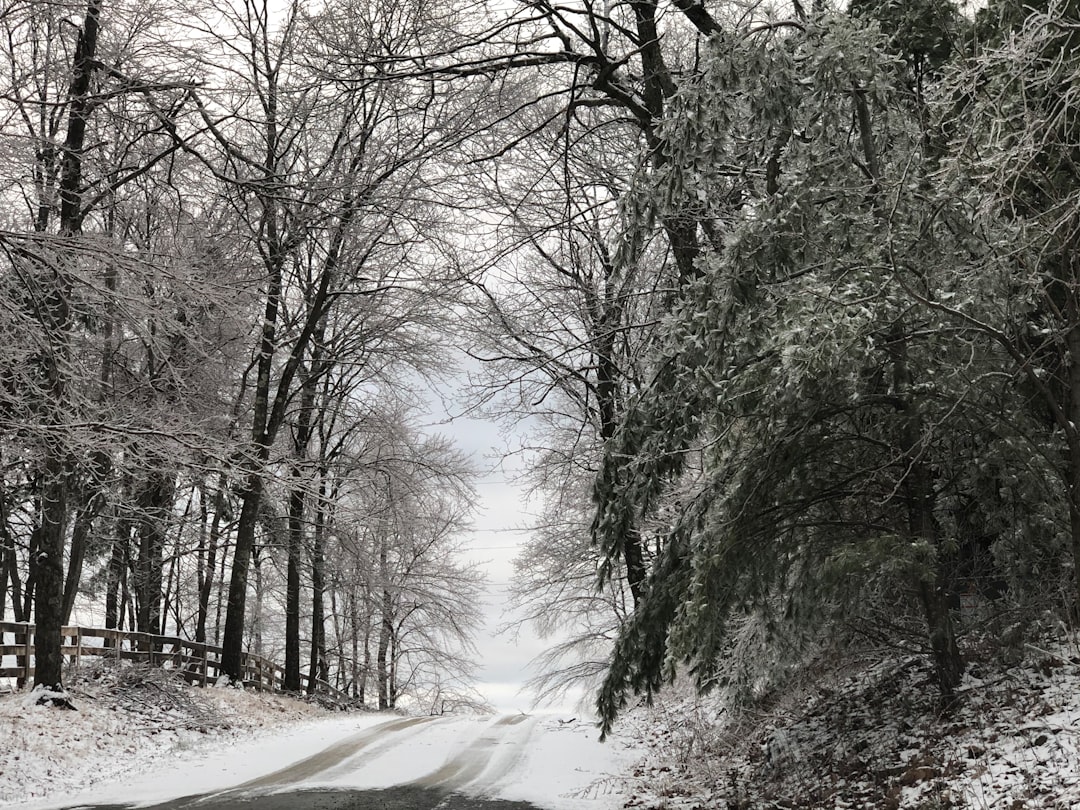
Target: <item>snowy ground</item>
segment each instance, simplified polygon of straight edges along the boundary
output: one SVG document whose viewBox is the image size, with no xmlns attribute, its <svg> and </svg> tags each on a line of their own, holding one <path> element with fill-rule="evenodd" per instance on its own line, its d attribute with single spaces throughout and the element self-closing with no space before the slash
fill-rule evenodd
<svg viewBox="0 0 1080 810">
<path fill-rule="evenodd" d="M 599 744 L 593 725 L 558 716 L 532 716 L 412 718 L 376 713 L 333 713 L 291 699 L 229 689 L 196 689 L 183 686 L 164 673 L 145 670 L 96 669 L 68 683 L 77 712 L 37 707 L 28 692 L 0 697 L 0 807 L 41 810 L 85 802 L 155 802 L 192 794 L 237 788 L 248 793 L 303 787 L 377 788 L 411 784 L 529 802 L 555 810 L 610 810 L 626 802 L 624 775 L 642 752 L 625 739 Z"/>
<path fill-rule="evenodd" d="M 249 793 L 303 787 L 378 788 L 407 784 L 529 802 L 555 810 L 786 808 L 1080 808 L 1080 637 L 1026 644 L 1022 662 L 972 652 L 957 707 L 943 713 L 924 658 L 882 655 L 861 661 L 821 662 L 785 692 L 737 713 L 715 698 L 699 699 L 677 689 L 662 694 L 653 709 L 630 711 L 614 740 L 600 745 L 593 724 L 569 717 L 519 714 L 434 718 L 362 713 L 334 713 L 290 699 L 228 689 L 191 689 L 157 671 L 91 669 L 69 687 L 78 712 L 40 708 L 24 693 L 0 697 L 0 807 L 45 810 L 84 801 L 160 801 L 195 793 L 237 789 Z"/>
<path fill-rule="evenodd" d="M 652 753 L 635 770 L 636 784 L 628 807 L 697 810 L 701 808 L 977 808 L 1080 808 L 1080 639 L 1075 637 L 1026 645 L 1023 661 L 1008 662 L 974 652 L 955 709 L 943 712 L 925 657 L 895 656 L 831 667 L 823 663 L 787 693 L 738 714 L 724 709 L 718 699 L 696 699 L 683 690 L 659 698 L 646 734 Z"/>
</svg>

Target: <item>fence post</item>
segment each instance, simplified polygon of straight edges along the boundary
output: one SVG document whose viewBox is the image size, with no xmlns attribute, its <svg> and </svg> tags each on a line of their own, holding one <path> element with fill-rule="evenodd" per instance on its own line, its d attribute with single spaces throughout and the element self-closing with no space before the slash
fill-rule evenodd
<svg viewBox="0 0 1080 810">
<path fill-rule="evenodd" d="M 16 667 L 20 670 L 21 674 L 17 677 L 16 682 L 17 688 L 22 688 L 25 684 L 26 669 L 29 665 L 29 661 L 25 656 L 28 651 L 24 645 L 23 654 L 16 653 Z M 22 644 L 25 645 L 27 640 L 24 634 L 20 633 L 16 630 L 13 637 L 13 644 L 18 645 Z"/>
<path fill-rule="evenodd" d="M 25 648 L 25 652 L 23 660 L 23 677 L 21 685 L 25 685 L 26 681 L 30 679 L 31 657 L 33 649 L 33 638 L 31 625 L 27 624 L 27 631 L 24 638 Z"/>
</svg>

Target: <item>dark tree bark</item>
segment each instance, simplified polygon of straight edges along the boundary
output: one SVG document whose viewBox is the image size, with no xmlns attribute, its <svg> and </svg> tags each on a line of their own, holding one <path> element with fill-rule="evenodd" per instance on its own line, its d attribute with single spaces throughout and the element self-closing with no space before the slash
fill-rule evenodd
<svg viewBox="0 0 1080 810">
<path fill-rule="evenodd" d="M 376 661 L 379 710 L 393 708 L 393 677 L 392 673 L 393 657 L 391 645 L 395 632 L 395 612 L 394 597 L 390 587 L 389 552 L 386 525 L 381 525 L 376 540 L 378 544 L 378 563 L 379 585 L 381 590 L 380 607 L 379 637 L 377 646 Z M 387 498 L 390 495 L 388 486 Z"/>
<path fill-rule="evenodd" d="M 560 57 L 596 68 L 595 78 L 590 74 L 589 87 L 579 89 L 588 97 L 600 92 L 612 106 L 621 107 L 640 132 L 654 170 L 663 170 L 672 159 L 659 127 L 668 113 L 668 102 L 679 88 L 666 60 L 657 21 L 660 11 L 657 0 L 634 0 L 627 4 L 633 15 L 633 23 L 617 30 L 633 48 L 634 68 L 627 65 L 630 60 L 612 57 L 608 19 L 591 18 L 589 27 L 565 25 L 566 17 L 556 4 L 541 0 L 533 7 L 546 19 L 563 49 Z M 617 368 L 613 342 L 619 323 L 608 320 L 608 312 L 598 311 L 592 315 L 598 331 L 594 348 L 597 365 L 597 392 L 601 436 L 610 448 L 622 418 L 617 405 Z M 665 206 L 658 222 L 666 238 L 677 273 L 677 284 L 670 296 L 673 303 L 680 291 L 700 275 L 698 261 L 702 246 L 699 219 Z M 641 534 L 633 516 L 628 515 L 602 550 L 609 562 L 621 559 L 635 608 L 645 596 L 648 562 Z M 687 1 L 674 5 L 704 37 L 722 31 L 703 4 Z M 618 492 L 627 486 L 620 473 L 611 470 L 603 491 Z M 611 572 L 611 565 L 604 565 L 604 576 Z"/>
<path fill-rule="evenodd" d="M 35 662 L 34 685 L 56 693 L 62 693 L 62 646 L 64 567 L 64 536 L 67 515 L 66 464 L 61 451 L 55 449 L 47 451 L 44 472 L 46 483 L 44 489 L 40 514 L 41 540 L 36 559 L 35 596 Z"/>
<path fill-rule="evenodd" d="M 173 505 L 174 489 L 174 478 L 163 459 L 157 458 L 150 461 L 151 468 L 137 498 L 137 504 L 140 511 L 137 524 L 139 554 L 136 563 L 135 588 L 138 607 L 137 626 L 141 633 L 159 634 L 162 623 L 163 558 L 169 514 Z"/>
<path fill-rule="evenodd" d="M 913 383 L 908 354 L 909 338 L 901 321 L 890 336 L 889 351 L 893 365 L 893 389 L 899 402 L 901 464 L 903 468 L 902 490 L 907 504 L 909 534 L 923 541 L 932 553 L 932 570 L 919 575 L 917 589 L 927 626 L 935 672 L 943 697 L 950 702 L 962 678 L 964 667 L 958 646 L 950 608 L 949 572 L 951 565 L 935 514 L 936 497 L 931 462 L 925 442 L 925 428 L 920 410 L 912 392 Z"/>
<path fill-rule="evenodd" d="M 129 520 L 125 517 L 118 517 L 115 522 L 110 557 L 107 568 L 106 581 L 106 602 L 105 627 L 112 629 L 121 629 L 123 621 L 127 573 L 129 565 L 131 528 Z M 112 646 L 111 640 L 107 640 L 107 646 Z"/>
<path fill-rule="evenodd" d="M 0 493 L 0 621 L 5 620 L 8 595 L 10 587 L 10 600 L 15 621 L 24 622 L 29 619 L 23 615 L 22 582 L 19 573 L 15 539 L 12 534 L 8 517 L 9 511 L 6 491 Z"/>
<path fill-rule="evenodd" d="M 359 609 L 355 589 L 350 589 L 348 593 L 348 611 L 351 648 L 350 664 L 351 676 L 351 695 L 362 702 L 364 690 L 360 659 L 359 661 L 361 631 L 359 625 Z"/>
<path fill-rule="evenodd" d="M 228 559 L 228 547 L 230 544 L 227 540 L 222 546 L 222 550 L 219 573 L 217 579 L 215 606 L 214 639 L 214 645 L 220 644 L 220 638 L 222 626 L 222 611 L 224 604 L 224 600 L 226 576 L 226 567 Z"/>
<path fill-rule="evenodd" d="M 1069 506 L 1070 526 L 1070 548 L 1073 565 L 1074 587 L 1071 609 L 1074 618 L 1080 618 L 1080 299 L 1077 294 L 1076 280 L 1080 280 L 1080 273 L 1073 271 L 1073 282 L 1068 288 L 1067 313 L 1070 323 L 1066 336 L 1067 362 L 1067 390 L 1065 396 L 1065 408 L 1068 414 L 1068 421 L 1065 428 L 1066 444 L 1066 476 L 1065 487 Z"/>
<path fill-rule="evenodd" d="M 87 479 L 79 493 L 81 503 L 74 522 L 64 594 L 64 623 L 68 624 L 80 584 L 86 544 L 93 531 L 93 525 L 106 504 L 105 480 L 112 466 L 112 460 L 105 451 L 95 451 L 87 473 Z M 118 272 L 115 263 L 109 262 L 106 266 L 104 278 L 105 288 L 110 295 L 101 330 L 102 338 L 99 378 L 99 395 L 103 402 L 106 398 L 112 376 L 116 311 L 116 302 L 110 297 L 116 293 L 118 282 Z M 39 211 L 39 224 L 46 224 L 43 213 Z M 112 227 L 110 216 L 110 232 Z"/>
<path fill-rule="evenodd" d="M 366 688 L 368 680 L 370 676 L 371 668 L 370 626 L 370 617 L 364 631 L 364 657 L 360 685 L 358 692 L 357 697 L 361 705 L 364 705 L 366 701 Z"/>
<path fill-rule="evenodd" d="M 903 467 L 902 490 L 908 507 L 908 534 L 925 542 L 933 556 L 932 572 L 920 574 L 916 587 L 926 620 L 935 672 L 943 697 L 950 702 L 962 677 L 964 667 L 958 646 L 950 609 L 949 577 L 950 561 L 935 515 L 936 497 L 930 451 L 926 445 L 927 433 L 916 392 L 909 359 L 910 334 L 904 321 L 900 320 L 891 328 L 887 350 L 893 371 L 893 389 L 899 408 L 899 445 Z M 874 215 L 878 220 L 884 217 L 880 175 L 880 163 L 875 142 L 870 108 L 865 90 L 856 84 L 852 84 L 852 106 L 869 183 L 868 191 Z"/>
<path fill-rule="evenodd" d="M 6 545 L 0 547 L 0 621 L 6 621 L 6 610 L 9 581 L 8 550 Z"/>
<path fill-rule="evenodd" d="M 305 462 L 308 455 L 308 448 L 313 432 L 313 412 L 318 375 L 321 329 L 315 339 L 311 367 L 301 370 L 301 400 L 293 436 L 293 459 L 291 473 L 292 484 L 289 499 L 288 553 L 286 595 L 286 621 L 284 687 L 287 691 L 299 692 L 301 688 L 300 659 L 300 568 L 304 553 L 304 532 L 307 488 Z"/>
<path fill-rule="evenodd" d="M 81 582 L 81 577 L 85 556 L 87 542 L 93 530 L 93 524 L 103 509 L 106 501 L 105 495 L 99 484 L 93 482 L 83 491 L 84 501 L 75 518 L 72 533 L 67 575 L 65 580 L 63 602 L 63 624 L 69 623 L 72 610 Z"/>
<path fill-rule="evenodd" d="M 249 570 L 255 542 L 255 531 L 258 521 L 263 485 L 262 472 L 249 469 L 241 499 L 242 504 L 234 550 L 232 570 L 228 592 L 224 633 L 222 643 L 221 671 L 234 683 L 241 683 L 243 679 L 243 639 Z M 259 464 L 265 464 L 269 455 L 269 447 L 260 446 L 257 458 Z"/>
<path fill-rule="evenodd" d="M 607 289 L 602 305 L 598 299 L 593 308 L 597 310 L 593 315 L 598 333 L 596 341 L 596 395 L 600 426 L 600 436 L 605 443 L 609 443 L 615 438 L 621 414 L 620 397 L 620 366 L 616 351 L 616 338 L 622 322 L 623 303 Z M 625 574 L 635 609 L 643 598 L 647 571 L 640 532 L 636 526 L 628 523 L 622 533 L 621 553 L 625 567 Z M 609 265 L 605 268 L 608 281 L 615 276 L 614 267 Z"/>
<path fill-rule="evenodd" d="M 169 557 L 169 567 L 164 596 L 160 629 L 156 632 L 166 636 L 170 610 L 172 614 L 175 630 L 174 635 L 182 637 L 186 635 L 181 610 L 182 596 L 180 586 L 179 564 L 185 552 L 183 540 L 185 534 L 184 527 L 192 501 L 188 499 L 184 516 L 173 534 L 173 547 Z"/>
<path fill-rule="evenodd" d="M 308 677 L 308 694 L 314 694 L 317 687 L 317 680 L 327 678 L 325 630 L 325 609 L 324 604 L 325 582 L 324 572 L 325 568 L 324 551 L 326 511 L 325 512 L 326 494 L 325 469 L 321 474 L 316 510 L 311 559 L 312 575 L 312 611 L 311 644 Z"/>
<path fill-rule="evenodd" d="M 11 584 L 11 601 L 14 620 L 20 622 L 26 622 L 30 620 L 24 608 L 22 585 L 19 576 L 17 561 L 13 549 L 8 549 L 7 565 Z"/>
<path fill-rule="evenodd" d="M 36 589 L 38 564 L 38 552 L 43 532 L 41 524 L 35 526 L 30 535 L 28 545 L 28 555 L 27 576 L 24 588 L 21 613 L 23 617 L 22 621 L 30 621 L 33 615 Z M 40 505 L 37 510 L 40 514 Z"/>
<path fill-rule="evenodd" d="M 399 658 L 398 645 L 398 634 L 396 628 L 391 630 L 390 641 L 389 670 L 387 687 L 388 697 L 387 702 L 390 709 L 396 708 L 396 702 L 398 695 L 398 686 L 397 671 Z"/>
<path fill-rule="evenodd" d="M 286 608 L 284 680 L 283 687 L 286 691 L 299 692 L 301 688 L 300 663 L 300 563 L 303 541 L 304 495 L 301 483 L 295 483 L 290 495 L 289 510 L 287 575 L 286 588 Z"/>
<path fill-rule="evenodd" d="M 217 561 L 216 556 L 219 547 L 221 534 L 221 524 L 225 502 L 226 477 L 222 473 L 214 497 L 214 513 L 210 521 L 204 559 L 200 552 L 200 561 L 202 561 L 202 575 L 199 581 L 199 597 L 195 634 L 195 640 L 200 643 L 206 643 L 206 626 L 208 618 L 210 598 L 215 578 Z M 206 508 L 204 491 L 200 508 L 203 514 L 203 525 L 206 521 Z"/>
<path fill-rule="evenodd" d="M 274 385 L 271 380 L 278 343 L 277 329 L 282 287 L 281 264 L 283 257 L 273 259 L 269 266 L 270 280 L 263 320 L 251 437 L 252 452 L 246 464 L 246 482 L 241 494 L 242 507 L 237 529 L 222 649 L 222 672 L 235 681 L 241 678 L 242 645 L 248 573 L 262 499 L 264 470 L 269 460 L 271 448 L 284 421 L 287 406 L 293 391 L 293 384 L 304 354 L 326 313 L 331 299 L 329 293 L 344 235 L 338 235 L 326 260 L 316 289 L 312 291 L 303 326 Z M 348 220 L 343 216 L 342 226 Z M 277 244 L 276 236 L 271 243 Z"/>
<path fill-rule="evenodd" d="M 391 666 L 390 646 L 394 628 L 392 594 L 388 588 L 384 588 L 382 593 L 380 631 L 377 652 L 376 662 L 379 697 L 378 707 L 381 711 L 392 707 Z"/>
<path fill-rule="evenodd" d="M 264 547 L 256 545 L 253 549 L 252 556 L 252 565 L 255 576 L 255 607 L 254 614 L 251 618 L 252 632 L 252 647 L 255 655 L 261 656 L 264 652 L 262 634 L 263 621 L 264 583 L 262 568 L 264 558 L 262 552 Z"/>
<path fill-rule="evenodd" d="M 66 376 L 70 351 L 71 310 L 69 302 L 72 282 L 68 270 L 72 258 L 65 252 L 71 249 L 61 241 L 54 267 L 40 269 L 53 276 L 45 300 L 45 326 L 52 346 L 44 361 L 45 391 L 48 403 L 45 421 L 49 430 L 46 436 L 40 513 L 41 541 L 36 557 L 37 567 L 35 606 L 36 637 L 34 686 L 57 692 L 62 691 L 61 629 L 63 625 L 64 583 L 64 536 L 67 520 L 67 484 L 72 462 L 62 437 L 68 397 Z M 97 67 L 96 54 L 103 0 L 90 0 L 74 53 L 68 112 L 68 126 L 64 144 L 60 184 L 60 240 L 72 240 L 82 232 L 82 160 L 88 120 L 92 109 L 90 95 L 91 78 Z"/>
</svg>

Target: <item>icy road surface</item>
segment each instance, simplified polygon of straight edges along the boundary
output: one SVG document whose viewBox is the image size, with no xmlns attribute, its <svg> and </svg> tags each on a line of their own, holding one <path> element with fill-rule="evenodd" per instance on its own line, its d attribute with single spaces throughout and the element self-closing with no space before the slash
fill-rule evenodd
<svg viewBox="0 0 1080 810">
<path fill-rule="evenodd" d="M 350 715 L 307 724 L 208 755 L 197 755 L 145 774 L 125 784 L 98 785 L 88 793 L 23 805 L 28 810 L 118 805 L 150 806 L 186 797 L 213 798 L 215 808 L 234 800 L 237 806 L 259 808 L 257 797 L 267 797 L 266 806 L 279 806 L 285 794 L 297 791 L 363 791 L 390 788 L 416 789 L 417 794 L 448 793 L 529 803 L 553 810 L 608 810 L 621 805 L 622 780 L 638 753 L 616 738 L 601 744 L 593 724 L 550 717 L 519 714 L 488 718 L 466 717 L 389 717 L 385 715 Z"/>
</svg>

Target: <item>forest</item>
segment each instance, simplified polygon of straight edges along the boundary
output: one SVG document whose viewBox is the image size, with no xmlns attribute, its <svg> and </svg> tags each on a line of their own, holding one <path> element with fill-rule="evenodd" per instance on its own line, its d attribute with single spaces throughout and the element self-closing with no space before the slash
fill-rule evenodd
<svg viewBox="0 0 1080 810">
<path fill-rule="evenodd" d="M 95 605 L 108 625 L 220 642 L 223 671 L 237 679 L 244 650 L 281 652 L 289 690 L 320 678 L 384 709 L 405 694 L 467 702 L 482 579 L 457 554 L 469 522 L 473 470 L 453 445 L 420 429 L 421 391 L 467 357 L 467 408 L 521 432 L 537 514 L 514 585 L 522 620 L 557 636 L 534 683 L 542 696 L 589 684 L 606 729 L 628 702 L 687 672 L 700 688 L 760 693 L 821 651 L 898 648 L 929 657 L 943 702 L 952 699 L 971 647 L 1016 648 L 1028 635 L 1072 626 L 1080 614 L 1080 215 L 1080 4 L 1072 0 L 773 2 L 747 0 L 442 2 L 435 0 L 234 1 L 12 0 L 0 8 L 3 221 L 0 225 L 0 617 L 37 623 L 36 685 L 59 691 L 63 677 L 59 633 L 77 604 Z"/>
</svg>

